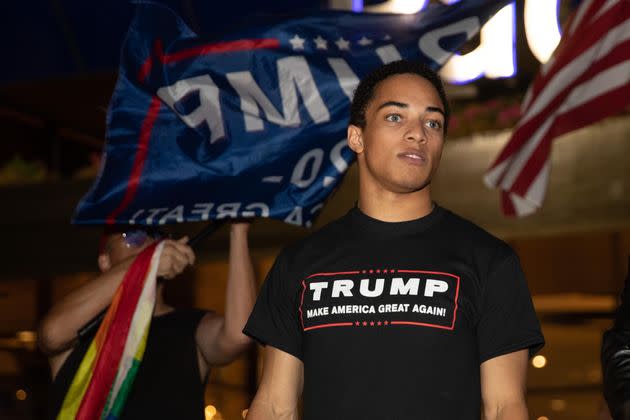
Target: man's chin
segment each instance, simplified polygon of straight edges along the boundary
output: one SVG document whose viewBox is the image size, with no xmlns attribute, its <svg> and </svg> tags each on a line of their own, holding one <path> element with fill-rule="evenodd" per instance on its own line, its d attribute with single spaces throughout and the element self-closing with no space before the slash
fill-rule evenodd
<svg viewBox="0 0 630 420">
<path fill-rule="evenodd" d="M 396 192 L 402 194 L 409 194 L 418 193 L 424 191 L 428 191 L 430 186 L 430 179 L 422 183 L 418 183 L 416 179 L 416 181 L 404 183 L 404 182 L 399 183 L 396 187 Z"/>
<path fill-rule="evenodd" d="M 425 177 L 421 178 L 416 177 L 408 180 L 404 183 L 410 191 L 415 192 L 421 191 L 426 189 L 430 186 L 431 182 L 431 177 L 425 175 Z"/>
</svg>

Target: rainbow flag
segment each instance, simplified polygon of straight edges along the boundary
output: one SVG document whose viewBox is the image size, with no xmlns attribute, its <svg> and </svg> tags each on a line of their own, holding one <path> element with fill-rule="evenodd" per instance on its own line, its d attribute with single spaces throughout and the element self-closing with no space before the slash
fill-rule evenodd
<svg viewBox="0 0 630 420">
<path fill-rule="evenodd" d="M 62 407 L 57 417 L 58 420 L 75 419 L 87 420 L 100 419 L 114 420 L 119 418 L 143 357 L 155 303 L 157 270 L 163 246 L 163 242 L 156 242 L 145 249 L 135 259 L 117 290 L 103 321 L 82 361 L 64 400 Z"/>
</svg>

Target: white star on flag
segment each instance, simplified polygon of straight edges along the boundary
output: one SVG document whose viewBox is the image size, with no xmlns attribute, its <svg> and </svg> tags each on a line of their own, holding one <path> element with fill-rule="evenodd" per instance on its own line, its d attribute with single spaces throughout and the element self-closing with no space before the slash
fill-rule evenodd
<svg viewBox="0 0 630 420">
<path fill-rule="evenodd" d="M 362 46 L 367 46 L 372 44 L 373 42 L 373 41 L 369 39 L 364 36 L 357 42 L 357 43 Z"/>
<path fill-rule="evenodd" d="M 304 49 L 304 45 L 305 39 L 300 37 L 296 34 L 294 37 L 289 40 L 292 46 L 293 50 L 302 50 Z"/>
<path fill-rule="evenodd" d="M 328 49 L 327 44 L 327 40 L 326 40 L 319 35 L 318 36 L 318 37 L 314 39 L 314 41 L 316 45 L 316 49 L 326 50 Z"/>
<path fill-rule="evenodd" d="M 334 43 L 338 46 L 339 50 L 348 50 L 350 49 L 349 45 L 350 43 L 342 37 L 341 37 Z"/>
<path fill-rule="evenodd" d="M 388 34 L 386 34 L 383 39 L 386 41 L 391 40 L 391 36 Z"/>
</svg>

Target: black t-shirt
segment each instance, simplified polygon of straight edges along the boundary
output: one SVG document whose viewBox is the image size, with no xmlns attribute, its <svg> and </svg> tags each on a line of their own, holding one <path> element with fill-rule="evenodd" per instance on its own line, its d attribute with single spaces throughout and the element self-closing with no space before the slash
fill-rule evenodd
<svg viewBox="0 0 630 420">
<path fill-rule="evenodd" d="M 409 222 L 389 223 L 370 218 L 355 207 L 345 216 L 280 254 L 266 280 L 244 332 L 262 343 L 292 354 L 304 362 L 304 419 L 397 419 L 451 419 L 464 420 L 480 418 L 480 364 L 491 358 L 526 348 L 532 353 L 541 348 L 544 341 L 518 258 L 509 246 L 471 223 L 436 205 L 428 216 Z"/>
<path fill-rule="evenodd" d="M 153 317 L 150 328 L 145 352 L 132 388 L 120 418 L 125 419 L 204 419 L 204 384 L 200 377 L 195 336 L 196 329 L 205 312 L 198 310 L 176 310 L 163 315 Z M 90 344 L 93 334 L 79 342 L 61 368 L 52 384 L 49 405 L 49 414 L 51 419 L 56 418 L 75 373 Z"/>
</svg>

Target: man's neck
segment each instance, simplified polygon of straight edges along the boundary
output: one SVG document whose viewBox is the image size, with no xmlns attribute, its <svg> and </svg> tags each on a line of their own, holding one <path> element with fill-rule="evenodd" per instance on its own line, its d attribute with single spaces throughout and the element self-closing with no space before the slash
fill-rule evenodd
<svg viewBox="0 0 630 420">
<path fill-rule="evenodd" d="M 433 204 L 430 194 L 430 187 L 428 186 L 422 190 L 410 193 L 396 193 L 389 191 L 382 190 L 376 191 L 368 191 L 360 190 L 358 206 L 363 213 L 375 219 L 387 222 L 401 222 L 419 219 L 430 214 L 433 209 Z"/>
</svg>

